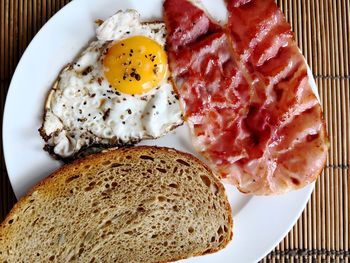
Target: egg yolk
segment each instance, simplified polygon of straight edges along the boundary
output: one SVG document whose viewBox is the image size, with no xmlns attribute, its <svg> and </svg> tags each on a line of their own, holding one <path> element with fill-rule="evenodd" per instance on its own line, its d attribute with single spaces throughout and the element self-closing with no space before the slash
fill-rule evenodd
<svg viewBox="0 0 350 263">
<path fill-rule="evenodd" d="M 167 57 L 163 47 L 153 40 L 147 37 L 141 36 L 134 36 L 112 44 L 109 48 L 103 59 L 104 71 L 105 76 L 113 88 L 121 92 L 131 94 L 141 94 L 149 91 L 154 88 L 158 87 L 167 74 Z"/>
</svg>

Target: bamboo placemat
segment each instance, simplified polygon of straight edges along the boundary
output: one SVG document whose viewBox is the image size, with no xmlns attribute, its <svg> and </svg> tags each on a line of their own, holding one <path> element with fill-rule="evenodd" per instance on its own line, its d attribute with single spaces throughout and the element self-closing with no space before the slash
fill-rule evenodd
<svg viewBox="0 0 350 263">
<path fill-rule="evenodd" d="M 293 29 L 300 48 L 307 60 L 314 74 L 318 86 L 330 137 L 331 149 L 326 168 L 317 183 L 311 199 L 301 217 L 287 236 L 262 262 L 350 262 L 349 228 L 350 216 L 350 169 L 350 64 L 349 52 L 350 32 L 350 0 L 276 0 L 285 14 Z M 52 15 L 70 1 L 68 0 L 0 0 L 0 35 L 1 39 L 0 48 L 0 92 L 1 110 L 3 110 L 4 102 L 11 77 L 20 57 L 35 34 Z M 15 202 L 15 198 L 9 183 L 3 158 L 1 158 L 0 193 L 0 222 Z"/>
</svg>

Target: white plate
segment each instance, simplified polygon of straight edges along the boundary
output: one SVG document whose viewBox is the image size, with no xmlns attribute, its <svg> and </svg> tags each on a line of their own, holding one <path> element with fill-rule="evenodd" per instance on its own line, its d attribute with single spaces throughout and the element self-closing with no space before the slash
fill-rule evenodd
<svg viewBox="0 0 350 263">
<path fill-rule="evenodd" d="M 3 127 L 3 141 L 6 164 L 10 180 L 17 198 L 26 193 L 30 187 L 59 167 L 62 163 L 52 160 L 47 153 L 42 150 L 44 144 L 37 130 L 41 125 L 42 111 L 47 93 L 60 70 L 76 56 L 94 37 L 94 21 L 99 18 L 104 19 L 110 16 L 119 9 L 133 8 L 139 11 L 143 19 L 161 18 L 162 10 L 162 0 L 141 1 L 137 0 L 75 0 L 66 6 L 60 11 L 40 30 L 27 49 L 18 65 L 12 80 L 8 94 L 5 109 Z M 258 261 L 276 246 L 292 227 L 300 215 L 308 200 L 313 189 L 313 184 L 303 189 L 282 196 L 272 197 L 254 197 L 241 194 L 231 186 L 226 186 L 233 212 L 234 220 L 234 238 L 227 248 L 215 254 L 184 260 L 184 262 L 237 262 L 241 263 Z M 181 126 L 175 133 L 154 141 L 148 141 L 143 144 L 168 146 L 195 154 L 190 142 L 187 126 Z M 222 19 L 227 15 L 223 0 L 214 1 L 206 0 L 204 4 L 213 16 L 218 19 Z M 317 86 L 313 84 L 315 92 Z"/>
</svg>

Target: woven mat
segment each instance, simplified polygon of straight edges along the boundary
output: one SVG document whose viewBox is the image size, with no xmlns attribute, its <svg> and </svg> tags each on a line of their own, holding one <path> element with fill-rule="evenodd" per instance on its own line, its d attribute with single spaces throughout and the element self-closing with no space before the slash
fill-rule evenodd
<svg viewBox="0 0 350 263">
<path fill-rule="evenodd" d="M 350 0 L 277 0 L 278 4 L 284 12 L 293 29 L 300 48 L 307 60 L 315 76 L 319 91 L 330 136 L 331 150 L 325 170 L 317 183 L 312 197 L 300 219 L 287 236 L 262 262 L 350 262 L 349 230 L 350 214 L 350 169 L 350 64 L 349 52 L 350 38 Z M 34 35 L 49 18 L 69 1 L 65 0 L 1 0 L 0 9 L 0 71 L 1 83 L 0 88 L 1 110 L 3 108 L 9 82 L 20 57 Z M 15 202 L 15 198 L 8 180 L 3 159 L 1 157 L 0 194 L 0 222 Z"/>
</svg>

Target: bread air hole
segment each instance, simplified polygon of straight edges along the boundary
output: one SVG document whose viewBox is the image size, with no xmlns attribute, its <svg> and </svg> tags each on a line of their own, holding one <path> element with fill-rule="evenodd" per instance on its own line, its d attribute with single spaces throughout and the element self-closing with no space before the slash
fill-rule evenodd
<svg viewBox="0 0 350 263">
<path fill-rule="evenodd" d="M 217 229 L 219 230 L 216 232 L 220 235 L 224 234 L 223 233 L 223 230 L 221 226 Z"/>
<path fill-rule="evenodd" d="M 79 175 L 74 175 L 76 176 L 72 176 L 68 178 L 67 178 L 65 182 L 68 183 L 69 183 L 74 180 L 79 178 L 81 176 Z"/>
<path fill-rule="evenodd" d="M 171 183 L 170 185 L 169 183 L 169 187 L 177 189 L 178 187 L 179 186 L 175 183 Z"/>
<path fill-rule="evenodd" d="M 228 231 L 228 227 L 227 229 L 226 225 L 224 225 L 224 232 L 227 233 Z"/>
<path fill-rule="evenodd" d="M 123 164 L 117 163 L 112 163 L 111 166 L 112 168 L 116 168 L 122 166 L 123 166 Z"/>
<path fill-rule="evenodd" d="M 111 161 L 109 160 L 102 162 L 102 165 L 107 166 L 111 164 Z"/>
<path fill-rule="evenodd" d="M 207 176 L 203 175 L 200 176 L 200 177 L 204 184 L 208 187 L 210 187 L 211 183 L 211 181 Z"/>
<path fill-rule="evenodd" d="M 167 169 L 160 168 L 156 168 L 159 172 L 164 173 L 168 172 L 165 170 Z"/>
<path fill-rule="evenodd" d="M 158 200 L 161 202 L 167 201 L 165 200 L 167 199 L 163 196 L 158 196 Z"/>
<path fill-rule="evenodd" d="M 142 207 L 138 207 L 137 210 L 137 212 L 145 212 L 145 209 Z"/>
<path fill-rule="evenodd" d="M 190 167 L 190 164 L 185 161 L 181 159 L 176 159 L 177 162 L 183 165 Z"/>
<path fill-rule="evenodd" d="M 154 158 L 150 156 L 145 155 L 141 155 L 140 158 L 140 159 L 145 160 L 149 160 L 154 161 Z"/>
<path fill-rule="evenodd" d="M 189 227 L 188 230 L 188 232 L 192 234 L 194 232 L 194 228 L 193 227 Z"/>
</svg>

